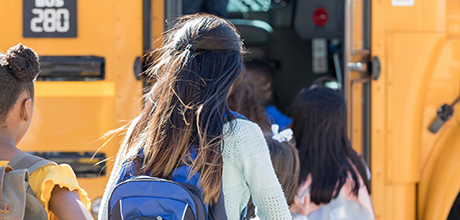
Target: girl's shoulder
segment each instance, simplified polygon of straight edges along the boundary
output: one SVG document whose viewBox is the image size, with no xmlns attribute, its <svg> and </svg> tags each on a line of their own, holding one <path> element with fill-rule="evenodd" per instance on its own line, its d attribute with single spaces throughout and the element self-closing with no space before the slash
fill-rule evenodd
<svg viewBox="0 0 460 220">
<path fill-rule="evenodd" d="M 263 133 L 261 129 L 257 124 L 246 119 L 236 119 L 230 122 L 229 122 L 224 125 L 223 157 L 227 159 L 233 160 L 233 162 L 238 163 L 256 154 L 262 153 L 268 153 L 268 149 Z"/>
<path fill-rule="evenodd" d="M 228 122 L 224 125 L 224 134 L 227 134 L 228 137 L 238 137 L 242 135 L 249 136 L 253 135 L 262 134 L 262 131 L 259 126 L 255 123 L 247 119 L 243 118 L 237 118 L 233 120 Z"/>
<path fill-rule="evenodd" d="M 29 183 L 31 187 L 35 194 L 49 214 L 50 212 L 49 207 L 49 203 L 51 196 L 51 194 L 55 186 L 59 186 L 61 188 L 66 188 L 70 191 L 78 191 L 81 201 L 89 211 L 91 204 L 87 194 L 78 184 L 75 174 L 70 166 L 66 164 L 62 164 L 58 165 L 54 164 L 50 164 L 39 169 L 31 174 L 30 175 Z"/>
</svg>

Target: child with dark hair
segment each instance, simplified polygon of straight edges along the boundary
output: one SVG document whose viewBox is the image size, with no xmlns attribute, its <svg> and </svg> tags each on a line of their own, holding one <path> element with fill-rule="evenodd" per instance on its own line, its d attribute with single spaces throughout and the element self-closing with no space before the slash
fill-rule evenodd
<svg viewBox="0 0 460 220">
<path fill-rule="evenodd" d="M 272 127 L 272 134 L 265 135 L 265 137 L 270 153 L 272 163 L 279 181 L 283 188 L 287 203 L 291 206 L 295 204 L 298 187 L 298 183 L 300 168 L 298 152 L 294 145 L 291 141 L 293 133 L 291 129 L 286 129 L 278 133 L 279 126 L 275 124 Z M 296 213 L 291 210 L 292 219 L 297 220 L 307 220 L 308 218 L 298 213 Z"/>
<path fill-rule="evenodd" d="M 278 179 L 283 189 L 287 203 L 291 206 L 298 202 L 296 196 L 298 188 L 298 181 L 300 169 L 299 159 L 297 150 L 292 142 L 293 134 L 292 130 L 289 128 L 279 132 L 279 125 L 274 124 L 270 127 L 272 132 L 265 134 L 265 139 L 270 152 L 270 157 Z M 292 212 L 298 210 L 291 210 L 292 219 L 297 220 L 307 220 L 308 218 L 300 213 Z M 254 219 L 256 220 L 259 218 L 255 217 Z"/>
<path fill-rule="evenodd" d="M 99 219 L 108 219 L 108 199 L 116 184 L 127 175 L 119 172 L 123 169 L 123 164 L 132 164 L 139 160 L 142 166 L 135 168 L 132 176 L 147 175 L 171 180 L 172 173 L 183 163 L 194 159 L 190 165 L 191 173 L 200 173 L 197 183 L 202 193 L 204 203 L 211 206 L 217 203 L 222 190 L 225 202 L 225 211 L 228 219 L 235 220 L 239 219 L 251 196 L 258 210 L 258 215 L 263 219 L 288 219 L 290 215 L 287 205 L 283 198 L 283 193 L 270 161 L 269 152 L 260 127 L 249 120 L 238 118 L 230 110 L 227 103 L 227 98 L 232 87 L 242 73 L 244 48 L 240 38 L 234 26 L 229 22 L 216 16 L 204 14 L 196 14 L 181 17 L 164 37 L 164 45 L 156 51 L 159 55 L 148 74 L 157 80 L 152 88 L 145 96 L 145 104 L 140 114 L 130 125 L 123 143 L 119 150 L 101 205 Z"/>
<path fill-rule="evenodd" d="M 259 101 L 263 107 L 265 112 L 265 116 L 268 121 L 272 124 L 277 124 L 283 129 L 287 127 L 291 124 L 293 120 L 285 115 L 273 105 L 269 104 L 270 99 L 272 98 L 273 92 L 272 87 L 274 74 L 274 70 L 266 60 L 260 59 L 252 59 L 245 63 L 245 71 L 248 76 L 253 83 L 256 96 Z"/>
<path fill-rule="evenodd" d="M 265 133 L 270 131 L 270 124 L 265 116 L 264 108 L 261 104 L 259 99 L 257 99 L 254 86 L 249 76 L 243 76 L 240 82 L 235 83 L 235 85 L 232 89 L 231 93 L 228 98 L 229 109 L 233 111 L 237 112 L 243 115 L 251 121 L 257 123 Z"/>
<path fill-rule="evenodd" d="M 37 54 L 32 50 L 20 44 L 10 48 L 6 54 L 0 53 L 0 166 L 10 165 L 14 161 L 19 161 L 27 163 L 25 158 L 33 157 L 21 151 L 17 146 L 20 141 L 24 136 L 28 129 L 33 115 L 34 93 L 34 82 L 39 72 L 39 64 Z M 57 165 L 51 162 L 49 165 L 43 166 L 30 174 L 29 184 L 34 193 L 45 209 L 49 219 L 92 219 L 91 215 L 88 210 L 90 207 L 90 202 L 85 191 L 79 187 L 75 175 L 70 166 L 66 165 Z"/>
<path fill-rule="evenodd" d="M 301 203 L 308 203 L 310 208 L 302 211 L 311 219 L 375 219 L 370 195 L 368 175 L 366 171 L 366 166 L 363 161 L 353 149 L 347 135 L 347 109 L 345 99 L 339 91 L 317 86 L 314 86 L 307 90 L 302 90 L 293 104 L 293 120 L 292 127 L 296 140 L 296 147 L 299 151 L 300 165 L 299 185 L 298 194 Z"/>
</svg>

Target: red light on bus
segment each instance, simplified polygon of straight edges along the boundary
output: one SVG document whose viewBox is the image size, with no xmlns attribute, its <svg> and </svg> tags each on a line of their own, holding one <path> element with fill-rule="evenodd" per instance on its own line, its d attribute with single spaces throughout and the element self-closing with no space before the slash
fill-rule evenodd
<svg viewBox="0 0 460 220">
<path fill-rule="evenodd" d="M 317 7 L 313 13 L 312 17 L 313 21 L 316 26 L 323 26 L 327 23 L 328 19 L 328 15 L 326 9 L 322 7 Z"/>
</svg>

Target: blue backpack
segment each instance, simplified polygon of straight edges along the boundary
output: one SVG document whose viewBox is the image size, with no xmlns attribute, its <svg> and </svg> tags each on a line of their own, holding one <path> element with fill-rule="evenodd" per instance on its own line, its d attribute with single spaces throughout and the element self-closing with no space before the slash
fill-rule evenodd
<svg viewBox="0 0 460 220">
<path fill-rule="evenodd" d="M 124 163 L 121 173 L 120 178 L 110 197 L 108 206 L 109 220 L 146 220 L 150 219 L 161 220 L 227 220 L 225 209 L 224 200 L 222 189 L 218 200 L 214 205 L 209 206 L 203 202 L 202 190 L 198 187 L 198 182 L 201 174 L 197 173 L 189 178 L 190 171 L 191 167 L 184 165 L 179 167 L 171 174 L 171 180 L 148 176 L 135 176 L 134 167 L 139 165 L 134 162 Z M 243 118 L 245 117 L 234 112 L 235 118 Z M 246 217 L 246 207 L 241 215 L 244 220 Z M 191 146 L 192 156 L 195 159 L 194 150 L 194 146 Z M 142 150 L 139 156 L 143 157 Z"/>
<path fill-rule="evenodd" d="M 129 162 L 124 165 L 122 169 L 122 174 L 109 199 L 109 220 L 151 219 L 160 220 L 164 219 L 169 220 L 206 220 L 227 219 L 222 192 L 217 203 L 210 207 L 203 202 L 202 191 L 197 187 L 200 174 L 198 173 L 194 175 L 189 179 L 190 167 L 184 165 L 176 169 L 171 176 L 171 180 L 148 176 L 135 176 L 133 167 L 138 165 L 134 162 Z"/>
</svg>

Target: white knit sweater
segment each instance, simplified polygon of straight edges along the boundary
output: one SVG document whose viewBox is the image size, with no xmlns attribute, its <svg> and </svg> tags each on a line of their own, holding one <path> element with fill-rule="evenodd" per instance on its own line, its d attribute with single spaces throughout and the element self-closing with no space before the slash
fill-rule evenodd
<svg viewBox="0 0 460 220">
<path fill-rule="evenodd" d="M 223 189 L 227 216 L 229 220 L 238 220 L 242 211 L 247 204 L 251 194 L 252 200 L 257 209 L 256 215 L 262 220 L 269 219 L 291 219 L 291 217 L 285 197 L 277 178 L 272 165 L 267 145 L 262 132 L 258 125 L 247 120 L 237 119 L 234 125 L 234 131 L 224 139 L 223 150 Z M 230 122 L 224 125 L 224 134 L 230 129 Z"/>
<path fill-rule="evenodd" d="M 234 130 L 225 137 L 223 145 L 223 190 L 225 201 L 225 205 L 227 216 L 229 220 L 240 220 L 240 215 L 247 204 L 250 196 L 252 196 L 254 205 L 258 208 L 256 214 L 261 220 L 269 219 L 278 220 L 292 219 L 284 195 L 273 168 L 270 157 L 268 148 L 261 130 L 257 124 L 243 119 L 237 119 L 232 123 L 228 123 L 224 125 L 224 134 L 229 133 L 231 124 Z M 108 197 L 111 193 L 119 176 L 119 169 L 121 164 L 119 151 L 111 176 L 107 185 L 101 205 L 99 215 L 99 220 L 107 220 L 107 203 Z M 132 124 L 136 123 L 138 119 L 137 117 Z M 133 126 L 128 130 L 129 134 Z"/>
</svg>

